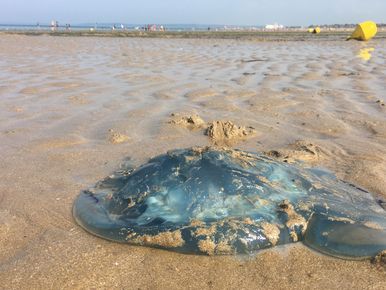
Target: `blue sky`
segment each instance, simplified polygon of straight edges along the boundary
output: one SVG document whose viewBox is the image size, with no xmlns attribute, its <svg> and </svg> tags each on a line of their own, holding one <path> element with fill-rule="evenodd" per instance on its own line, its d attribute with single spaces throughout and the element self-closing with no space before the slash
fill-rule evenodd
<svg viewBox="0 0 386 290">
<path fill-rule="evenodd" d="M 219 24 L 262 25 L 277 22 L 281 24 L 289 25 L 329 24 L 336 23 L 354 23 L 367 20 L 386 23 L 386 0 L 321 0 L 317 1 L 295 0 L 167 0 L 107 0 L 103 1 L 93 0 L 0 0 L 0 23 L 43 23 L 48 22 L 52 19 L 56 19 L 61 23 L 92 23 L 96 22 L 137 23 L 180 24 Z"/>
</svg>

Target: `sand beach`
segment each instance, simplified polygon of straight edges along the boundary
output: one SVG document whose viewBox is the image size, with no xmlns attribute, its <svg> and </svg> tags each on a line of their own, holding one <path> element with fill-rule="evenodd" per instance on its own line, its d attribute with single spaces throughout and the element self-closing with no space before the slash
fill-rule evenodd
<svg viewBox="0 0 386 290">
<path fill-rule="evenodd" d="M 353 41 L 347 42 L 338 37 L 321 39 L 311 37 L 300 40 L 261 41 L 254 39 L 221 39 L 201 38 L 187 39 L 65 36 L 0 34 L 0 289 L 182 289 L 358 289 L 386 289 L 386 266 L 365 261 L 347 261 L 319 254 L 299 243 L 263 251 L 252 256 L 196 256 L 110 242 L 88 234 L 76 224 L 72 216 L 72 205 L 79 192 L 91 186 L 117 169 L 124 161 L 139 165 L 151 158 L 172 149 L 211 145 L 215 143 L 253 152 L 264 152 L 282 160 L 330 170 L 338 177 L 368 190 L 382 203 L 386 201 L 386 38 L 380 37 L 366 43 Z M 224 125 L 235 129 L 232 139 L 224 143 L 222 136 L 204 134 L 206 124 Z"/>
</svg>

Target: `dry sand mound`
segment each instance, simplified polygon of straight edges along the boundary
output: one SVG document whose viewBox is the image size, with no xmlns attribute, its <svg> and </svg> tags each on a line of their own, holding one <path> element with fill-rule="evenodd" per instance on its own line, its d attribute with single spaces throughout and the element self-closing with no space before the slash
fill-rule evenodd
<svg viewBox="0 0 386 290">
<path fill-rule="evenodd" d="M 109 135 L 108 139 L 110 143 L 115 144 L 119 144 L 127 142 L 130 138 L 126 135 L 122 134 L 118 132 L 116 132 L 112 129 L 109 130 Z"/>
<path fill-rule="evenodd" d="M 174 124 L 185 127 L 192 130 L 193 129 L 198 129 L 207 127 L 205 122 L 201 117 L 196 114 L 195 114 L 188 116 L 181 116 L 178 114 L 174 114 L 174 113 L 170 115 L 174 118 L 170 121 L 169 122 L 170 124 Z"/>
<path fill-rule="evenodd" d="M 241 140 L 245 139 L 247 137 L 255 134 L 255 129 L 251 127 L 238 126 L 233 123 L 229 121 L 212 121 L 209 125 L 205 133 L 212 141 L 216 145 L 224 145 L 229 146 L 236 143 Z"/>
<path fill-rule="evenodd" d="M 292 162 L 301 161 L 311 163 L 315 163 L 321 160 L 323 157 L 324 152 L 319 146 L 307 141 L 303 140 L 299 140 L 292 144 L 291 144 L 286 148 L 275 150 L 271 150 L 264 153 L 267 155 L 285 162 L 294 163 Z"/>
<path fill-rule="evenodd" d="M 236 125 L 230 121 L 214 121 L 207 123 L 202 119 L 199 115 L 195 114 L 184 116 L 179 114 L 171 114 L 172 118 L 169 122 L 169 124 L 173 124 L 181 126 L 187 128 L 191 130 L 196 129 L 204 129 L 204 134 L 208 136 L 214 145 L 223 146 L 231 146 L 251 136 L 255 135 L 256 131 L 253 127 L 248 127 L 240 126 Z"/>
</svg>

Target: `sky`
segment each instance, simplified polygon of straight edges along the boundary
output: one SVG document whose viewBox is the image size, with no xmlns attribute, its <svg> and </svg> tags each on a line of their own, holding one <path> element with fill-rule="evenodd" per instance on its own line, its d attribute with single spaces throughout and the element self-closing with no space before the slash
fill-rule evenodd
<svg viewBox="0 0 386 290">
<path fill-rule="evenodd" d="M 261 25 L 277 23 L 289 26 L 307 26 L 313 24 L 355 23 L 367 20 L 372 20 L 379 23 L 386 23 L 386 0 L 322 0 L 318 1 L 296 0 L 167 0 L 107 0 L 103 1 L 95 0 L 0 0 L 0 23 L 5 24 L 23 23 L 22 24 L 41 22 L 39 23 L 49 23 L 53 18 L 61 23 L 79 24 L 84 23 L 119 23 L 144 24 L 148 23 L 165 24 L 214 24 L 237 25 Z"/>
</svg>

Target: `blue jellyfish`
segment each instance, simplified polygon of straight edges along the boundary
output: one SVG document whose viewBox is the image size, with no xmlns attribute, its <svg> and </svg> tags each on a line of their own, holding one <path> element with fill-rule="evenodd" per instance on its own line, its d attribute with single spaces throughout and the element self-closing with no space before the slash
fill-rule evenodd
<svg viewBox="0 0 386 290">
<path fill-rule="evenodd" d="M 262 249 L 294 242 L 301 242 L 313 249 L 332 256 L 349 259 L 360 259 L 372 257 L 386 248 L 386 212 L 370 193 L 351 184 L 339 180 L 327 171 L 316 169 L 306 169 L 275 160 L 261 154 L 214 147 L 199 147 L 182 150 L 175 150 L 151 159 L 145 164 L 135 169 L 126 167 L 100 182 L 93 188 L 83 191 L 74 203 L 73 212 L 76 221 L 87 231 L 105 239 L 126 243 L 167 249 L 185 253 L 214 255 L 229 254 L 250 254 Z"/>
</svg>

